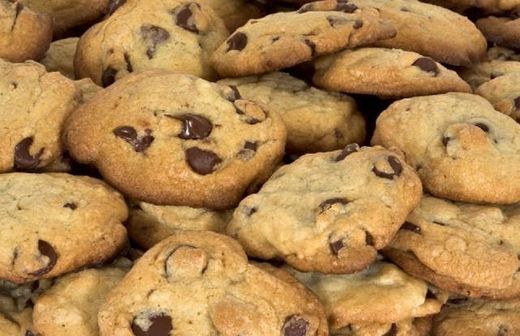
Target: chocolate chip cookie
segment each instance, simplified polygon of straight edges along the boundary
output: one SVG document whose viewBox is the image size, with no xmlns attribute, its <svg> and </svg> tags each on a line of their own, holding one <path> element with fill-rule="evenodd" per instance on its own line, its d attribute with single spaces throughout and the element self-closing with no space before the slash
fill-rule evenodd
<svg viewBox="0 0 520 336">
<path fill-rule="evenodd" d="M 397 49 L 375 48 L 362 48 L 355 50 L 348 50 L 332 55 L 317 59 L 314 63 L 315 73 L 312 81 L 318 86 L 330 90 L 352 93 L 376 95 L 386 97 L 406 97 L 451 92 L 471 92 L 470 86 L 453 71 L 448 69 L 429 58 L 416 53 Z"/>
<path fill-rule="evenodd" d="M 409 319 L 389 324 L 387 323 L 376 323 L 354 324 L 349 325 L 332 333 L 331 336 L 430 336 L 431 324 L 432 317 L 421 317 L 423 318 Z"/>
<path fill-rule="evenodd" d="M 491 17 L 479 19 L 476 23 L 477 27 L 483 32 L 488 41 L 495 43 L 497 45 L 510 48 L 519 49 L 520 47 L 520 18 L 498 17 L 491 16 Z"/>
<path fill-rule="evenodd" d="M 132 269 L 110 294 L 100 310 L 98 318 L 101 335 L 143 335 L 166 336 L 175 333 L 181 335 L 242 335 L 323 336 L 328 335 L 327 322 L 323 308 L 314 297 L 299 285 L 289 283 L 274 276 L 262 269 L 248 263 L 247 258 L 239 244 L 229 237 L 210 232 L 184 232 L 177 233 L 156 245 L 137 261 Z"/>
<path fill-rule="evenodd" d="M 487 99 L 494 107 L 497 110 L 511 117 L 517 121 L 520 121 L 520 72 L 516 72 L 503 75 L 487 82 L 477 88 L 476 93 Z"/>
<path fill-rule="evenodd" d="M 213 9 L 218 16 L 222 18 L 226 26 L 231 33 L 239 27 L 245 24 L 250 19 L 261 17 L 264 13 L 263 9 L 254 3 L 247 0 L 202 0 L 202 4 L 203 2 Z"/>
<path fill-rule="evenodd" d="M 285 126 L 277 114 L 243 98 L 231 87 L 210 83 L 195 77 L 161 71 L 150 71 L 128 76 L 107 89 L 97 94 L 88 102 L 79 107 L 67 121 L 64 140 L 72 156 L 82 163 L 93 164 L 98 168 L 105 179 L 132 198 L 156 204 L 169 205 L 181 205 L 215 209 L 230 208 L 237 204 L 245 192 L 252 191 L 269 176 L 283 154 L 286 135 Z"/>
<path fill-rule="evenodd" d="M 14 62 L 22 62 L 29 59 L 38 60 L 43 57 L 50 44 L 52 37 L 52 19 L 48 15 L 32 11 L 25 6 L 20 1 L 0 0 L 0 58 Z"/>
<path fill-rule="evenodd" d="M 477 64 L 469 68 L 459 71 L 460 76 L 470 84 L 474 90 L 483 84 L 493 79 L 509 73 L 520 72 L 520 61 L 509 59 L 491 59 L 491 60 Z"/>
<path fill-rule="evenodd" d="M 32 326 L 32 313 L 33 311 L 31 307 L 23 308 L 18 308 L 15 300 L 11 297 L 0 293 L 0 336 L 30 336 L 35 335 L 33 332 L 34 330 Z"/>
<path fill-rule="evenodd" d="M 393 153 L 381 147 L 362 147 L 352 144 L 339 151 L 304 155 L 291 164 L 281 167 L 263 186 L 258 193 L 246 197 L 237 208 L 228 227 L 228 233 L 239 240 L 249 255 L 267 260 L 277 258 L 283 259 L 290 265 L 299 270 L 329 273 L 350 273 L 362 270 L 376 259 L 377 252 L 390 242 L 410 211 L 418 204 L 422 191 L 419 179 L 413 170 Z"/>
<path fill-rule="evenodd" d="M 74 57 L 79 39 L 76 37 L 63 39 L 52 42 L 44 58 L 39 62 L 46 67 L 47 71 L 51 72 L 58 71 L 63 75 L 71 79 L 75 79 L 74 66 Z"/>
<path fill-rule="evenodd" d="M 449 93 L 447 94 L 404 99 L 394 103 L 379 116 L 372 144 L 385 146 L 400 152 L 409 164 L 416 169 L 427 191 L 438 197 L 459 201 L 483 203 L 512 204 L 520 201 L 520 174 L 520 125 L 509 117 L 496 111 L 489 102 L 480 96 L 462 93 Z"/>
<path fill-rule="evenodd" d="M 99 85 L 106 87 L 128 74 L 149 69 L 160 69 L 177 71 L 208 79 L 215 78 L 214 72 L 209 63 L 210 54 L 227 38 L 228 33 L 221 18 L 217 16 L 209 6 L 193 1 L 188 2 L 179 0 L 149 0 L 145 1 L 128 0 L 109 18 L 93 26 L 82 36 L 78 46 L 74 66 L 79 78 L 90 77 Z"/>
<path fill-rule="evenodd" d="M 280 114 L 287 128 L 287 140 L 286 151 L 293 153 L 302 153 L 328 151 L 342 148 L 351 143 L 363 143 L 366 134 L 364 118 L 357 108 L 355 101 L 346 95 L 325 91 L 309 86 L 305 82 L 285 73 L 275 72 L 264 75 L 222 80 L 218 83 L 233 86 L 242 97 L 264 104 L 267 108 Z"/>
<path fill-rule="evenodd" d="M 481 0 L 477 1 L 473 0 L 427 0 L 427 2 L 440 6 L 448 8 L 455 11 L 463 13 L 464 12 L 471 13 L 471 11 L 489 13 L 495 13 L 514 12 L 520 10 L 520 1 L 516 0 Z"/>
<path fill-rule="evenodd" d="M 51 278 L 89 264 L 102 261 L 111 257 L 123 247 L 126 241 L 126 231 L 121 223 L 127 218 L 127 208 L 121 196 L 103 183 L 92 178 L 75 176 L 64 174 L 41 174 L 12 173 L 0 175 L 0 229 L 3 239 L 0 249 L 0 278 L 17 283 L 21 283 L 42 278 Z"/>
<path fill-rule="evenodd" d="M 290 67 L 310 60 L 320 55 L 333 53 L 343 49 L 364 45 L 396 35 L 393 27 L 381 19 L 380 15 L 376 9 L 359 9 L 353 5 L 345 3 L 332 7 L 326 11 L 315 11 L 311 8 L 302 7 L 299 11 L 272 14 L 249 22 L 235 31 L 215 52 L 212 57 L 212 64 L 220 75 L 224 77 L 234 77 L 258 74 Z"/>
</svg>

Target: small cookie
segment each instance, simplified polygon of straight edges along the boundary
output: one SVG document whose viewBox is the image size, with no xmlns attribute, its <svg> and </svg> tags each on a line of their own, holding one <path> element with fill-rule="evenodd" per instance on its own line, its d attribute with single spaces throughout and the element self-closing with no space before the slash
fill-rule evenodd
<svg viewBox="0 0 520 336">
<path fill-rule="evenodd" d="M 22 62 L 29 59 L 38 60 L 43 57 L 51 42 L 52 38 L 52 20 L 48 15 L 35 12 L 27 8 L 20 1 L 0 0 L 0 58 L 14 62 Z"/>
<path fill-rule="evenodd" d="M 488 41 L 492 42 L 500 46 L 517 49 L 520 49 L 520 18 L 495 17 L 491 15 L 491 17 L 479 19 L 476 23 L 477 26 L 482 32 Z"/>
<path fill-rule="evenodd" d="M 304 271 L 315 271 L 327 273 L 350 273 L 362 270 L 376 259 L 377 252 L 390 242 L 410 211 L 419 203 L 422 190 L 420 182 L 414 171 L 390 151 L 380 147 L 362 147 L 352 144 L 339 151 L 304 155 L 291 164 L 283 166 L 265 183 L 259 192 L 243 199 L 228 226 L 228 233 L 239 240 L 249 255 L 263 259 L 281 258 L 294 268 Z"/>
<path fill-rule="evenodd" d="M 79 39 L 80 38 L 74 37 L 55 41 L 51 43 L 49 48 L 44 58 L 39 62 L 46 67 L 48 72 L 58 71 L 63 75 L 71 79 L 75 79 L 74 66 L 73 61 Z"/>
<path fill-rule="evenodd" d="M 100 334 L 97 321 L 97 312 L 111 289 L 117 285 L 125 275 L 126 270 L 114 267 L 105 267 L 98 269 L 89 269 L 66 275 L 57 279 L 52 287 L 39 296 L 33 308 L 34 329 L 40 336 L 95 336 Z"/>
<path fill-rule="evenodd" d="M 364 143 L 366 132 L 364 118 L 358 110 L 355 101 L 350 97 L 337 93 L 328 92 L 309 86 L 303 81 L 281 71 L 260 76 L 221 80 L 219 83 L 235 87 L 237 92 L 243 97 L 263 104 L 269 109 L 279 114 L 287 127 L 287 140 L 286 151 L 293 153 L 303 153 L 329 151 L 342 148 L 351 143 Z"/>
<path fill-rule="evenodd" d="M 239 335 L 324 336 L 328 335 L 327 321 L 322 306 L 301 287 L 284 281 L 257 267 L 248 263 L 247 258 L 239 244 L 228 237 L 207 231 L 203 232 L 184 232 L 177 233 L 156 245 L 137 261 L 132 269 L 110 294 L 100 310 L 98 318 L 101 335 L 143 335 L 166 336 L 173 334 L 184 335 Z"/>
<path fill-rule="evenodd" d="M 178 71 L 208 79 L 214 78 L 215 74 L 209 63 L 210 54 L 227 38 L 228 33 L 221 18 L 217 16 L 209 6 L 193 1 L 189 2 L 178 0 L 128 0 L 107 19 L 93 26 L 82 36 L 78 45 L 74 63 L 78 78 L 91 77 L 96 84 L 107 87 L 117 80 L 133 72 L 139 72 L 149 69 L 160 69 Z"/>
<path fill-rule="evenodd" d="M 72 81 L 57 73 L 47 73 L 43 66 L 34 62 L 18 63 L 11 63 L 0 60 L 0 121 L 0 126 L 2 133 L 0 140 L 0 173 L 15 170 L 32 171 L 45 168 L 61 157 L 63 150 L 60 137 L 65 120 L 74 109 L 78 106 L 80 94 Z"/>
<path fill-rule="evenodd" d="M 520 72 L 516 72 L 503 75 L 487 82 L 477 88 L 476 93 L 487 99 L 494 107 L 497 110 L 513 118 L 518 122 L 520 122 Z"/>
<path fill-rule="evenodd" d="M 0 229 L 3 239 L 0 249 L 0 278 L 17 283 L 21 283 L 42 278 L 51 278 L 89 264 L 106 260 L 123 247 L 126 242 L 126 231 L 121 223 L 127 218 L 127 208 L 121 196 L 100 181 L 87 177 L 82 177 L 65 174 L 36 174 L 12 173 L 0 175 Z"/>
<path fill-rule="evenodd" d="M 314 63 L 315 72 L 312 80 L 316 85 L 325 89 L 349 93 L 366 94 L 388 97 L 406 97 L 451 92 L 471 92 L 470 86 L 453 71 L 448 69 L 429 58 L 416 53 L 397 49 L 375 48 L 362 48 L 355 50 L 350 50 L 317 59 Z"/>
<path fill-rule="evenodd" d="M 212 57 L 212 64 L 220 75 L 224 77 L 237 77 L 264 73 L 290 67 L 310 60 L 318 56 L 333 53 L 346 48 L 350 48 L 375 42 L 395 35 L 395 31 L 392 26 L 382 20 L 378 12 L 374 9 L 359 9 L 353 5 L 345 3 L 332 7 L 325 11 L 315 11 L 311 8 L 302 7 L 299 11 L 272 14 L 249 22 L 235 31 L 215 52 Z"/>
<path fill-rule="evenodd" d="M 68 120 L 64 136 L 64 140 L 71 155 L 81 163 L 94 164 L 108 181 L 134 199 L 162 205 L 180 205 L 218 209 L 230 208 L 237 204 L 245 192 L 255 190 L 256 186 L 266 180 L 283 155 L 286 133 L 283 121 L 276 113 L 264 109 L 253 102 L 241 98 L 232 88 L 216 84 L 191 76 L 160 71 L 150 71 L 128 76 L 96 95 L 88 102 L 79 107 Z"/>
<path fill-rule="evenodd" d="M 465 17 L 444 8 L 413 0 L 326 0 L 304 5 L 301 10 L 311 9 L 316 10 L 328 10 L 336 6 L 356 6 L 360 8 L 376 8 L 379 12 L 382 19 L 386 20 L 394 26 L 397 32 L 395 37 L 378 41 L 372 44 L 375 46 L 389 48 L 397 48 L 416 52 L 422 55 L 430 57 L 439 62 L 455 65 L 462 65 L 466 66 L 479 61 L 485 54 L 487 44 L 484 37 L 471 21 Z"/>
<path fill-rule="evenodd" d="M 467 296 L 503 298 L 514 297 L 520 295 L 520 206 L 500 207 L 454 203 L 425 195 L 418 207 L 412 212 L 393 241 L 383 252 L 407 272 L 432 283 L 438 287 L 447 291 Z"/>
<path fill-rule="evenodd" d="M 227 28 L 231 32 L 235 31 L 239 27 L 243 25 L 250 19 L 261 17 L 265 12 L 258 6 L 246 0 L 202 0 L 201 2 L 206 4 L 213 9 L 218 16 L 222 18 Z"/>
<path fill-rule="evenodd" d="M 371 144 L 384 146 L 400 152 L 406 159 L 407 163 L 416 168 L 426 190 L 437 197 L 460 201 L 479 203 L 512 204 L 520 201 L 520 125 L 507 116 L 496 111 L 489 102 L 480 96 L 462 93 L 447 93 L 447 94 L 410 98 L 395 102 L 379 116 Z"/>
<path fill-rule="evenodd" d="M 231 216 L 230 211 L 217 211 L 201 208 L 193 208 L 185 206 L 160 206 L 142 202 L 135 202 L 130 208 L 129 217 L 126 223 L 128 231 L 129 237 L 144 249 L 148 249 L 157 243 L 170 236 L 179 230 L 210 231 L 219 232 L 223 232 Z"/>
<path fill-rule="evenodd" d="M 499 301 L 469 300 L 459 300 L 450 302 L 444 307 L 439 315 L 434 318 L 432 336 L 499 336 L 520 335 L 520 299 L 513 300 Z"/>
</svg>

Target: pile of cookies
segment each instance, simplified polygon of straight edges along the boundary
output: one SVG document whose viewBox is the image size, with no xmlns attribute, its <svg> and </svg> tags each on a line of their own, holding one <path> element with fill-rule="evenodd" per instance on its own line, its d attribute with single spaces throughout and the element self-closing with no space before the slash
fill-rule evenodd
<svg viewBox="0 0 520 336">
<path fill-rule="evenodd" d="M 0 0 L 0 287 L 0 336 L 451 336 L 520 336 L 520 50 L 520 0 L 432 0 L 428 3 L 413 0 L 69 0 Z"/>
</svg>

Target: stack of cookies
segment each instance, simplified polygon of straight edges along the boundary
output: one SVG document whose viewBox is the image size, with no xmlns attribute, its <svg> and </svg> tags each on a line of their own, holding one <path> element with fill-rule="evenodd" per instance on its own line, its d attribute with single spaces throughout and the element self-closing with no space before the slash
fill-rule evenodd
<svg viewBox="0 0 520 336">
<path fill-rule="evenodd" d="M 520 0 L 499 1 L 445 0 L 282 0 L 0 0 L 0 173 L 0 336 L 520 336 Z"/>
</svg>

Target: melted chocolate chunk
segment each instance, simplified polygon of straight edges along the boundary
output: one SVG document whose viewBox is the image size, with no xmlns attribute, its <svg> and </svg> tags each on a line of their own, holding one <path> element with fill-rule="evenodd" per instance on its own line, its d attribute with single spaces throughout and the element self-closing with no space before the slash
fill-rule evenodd
<svg viewBox="0 0 520 336">
<path fill-rule="evenodd" d="M 292 315 L 287 317 L 282 328 L 282 332 L 283 336 L 306 336 L 309 329 L 309 322 L 302 317 L 298 315 Z"/>
<path fill-rule="evenodd" d="M 362 27 L 363 27 L 364 24 L 363 21 L 358 19 L 358 20 L 355 21 L 353 27 L 354 29 L 358 29 Z"/>
<path fill-rule="evenodd" d="M 365 241 L 367 246 L 374 246 L 374 239 L 372 235 L 366 230 L 365 231 Z"/>
<path fill-rule="evenodd" d="M 118 70 L 114 69 L 115 68 L 109 66 L 103 71 L 102 76 L 102 86 L 105 88 L 111 85 L 115 82 L 115 78 L 118 72 Z"/>
<path fill-rule="evenodd" d="M 229 87 L 232 91 L 233 92 L 231 96 L 227 98 L 229 99 L 229 101 L 233 102 L 237 100 L 242 99 L 242 98 L 237 87 L 233 85 L 229 85 Z"/>
<path fill-rule="evenodd" d="M 77 205 L 75 203 L 69 202 L 63 205 L 64 208 L 68 208 L 72 210 L 76 210 L 77 209 Z"/>
<path fill-rule="evenodd" d="M 440 72 L 440 71 L 437 65 L 434 61 L 429 58 L 425 57 L 422 57 L 418 59 L 411 65 L 419 67 L 422 71 L 434 74 L 436 77 Z"/>
<path fill-rule="evenodd" d="M 132 331 L 135 336 L 169 336 L 172 329 L 173 329 L 171 317 L 163 313 L 152 315 L 148 317 L 149 322 L 149 326 L 147 330 L 143 330 L 136 322 L 136 318 L 132 323 L 131 327 Z"/>
<path fill-rule="evenodd" d="M 182 6 L 182 8 L 177 12 L 176 19 L 176 24 L 180 27 L 191 32 L 199 34 L 199 29 L 197 28 L 193 13 L 190 7 L 193 3 L 189 3 Z"/>
<path fill-rule="evenodd" d="M 56 264 L 58 257 L 57 253 L 56 252 L 52 246 L 47 242 L 43 240 L 38 240 L 38 249 L 40 253 L 41 254 L 49 259 L 47 266 L 44 267 L 34 272 L 30 273 L 31 276 L 40 276 L 45 274 L 52 270 L 53 268 Z"/>
<path fill-rule="evenodd" d="M 355 152 L 359 151 L 360 148 L 358 144 L 354 143 L 350 144 L 348 144 L 336 158 L 335 161 L 337 162 L 341 161 L 351 154 Z"/>
<path fill-rule="evenodd" d="M 179 120 L 183 123 L 181 132 L 178 135 L 178 137 L 185 140 L 190 139 L 194 140 L 203 139 L 209 136 L 212 131 L 213 127 L 212 123 L 206 118 L 202 116 L 193 114 L 184 114 L 184 115 L 173 117 L 178 120 Z"/>
<path fill-rule="evenodd" d="M 248 38 L 246 34 L 241 32 L 235 32 L 227 41 L 228 47 L 227 51 L 236 50 L 240 51 L 244 49 L 247 45 L 248 41 Z"/>
<path fill-rule="evenodd" d="M 329 243 L 329 247 L 333 255 L 337 256 L 339 254 L 340 250 L 344 248 L 345 246 L 345 245 L 342 240 L 338 240 Z"/>
<path fill-rule="evenodd" d="M 155 138 L 151 134 L 152 131 L 148 129 L 145 129 L 146 135 L 139 137 L 137 133 L 136 129 L 130 126 L 121 126 L 113 130 L 114 135 L 124 140 L 128 143 L 131 144 L 136 152 L 144 152 L 151 145 Z"/>
<path fill-rule="evenodd" d="M 140 30 L 143 40 L 145 40 L 147 44 L 147 48 L 146 52 L 148 59 L 152 59 L 156 52 L 157 46 L 170 38 L 170 33 L 165 29 L 158 26 L 146 24 L 148 25 L 142 25 Z"/>
<path fill-rule="evenodd" d="M 405 222 L 401 227 L 401 229 L 411 231 L 418 234 L 421 234 L 421 228 L 418 226 L 409 222 Z"/>
<path fill-rule="evenodd" d="M 473 124 L 483 131 L 487 133 L 489 132 L 490 128 L 486 124 L 480 122 Z"/>
<path fill-rule="evenodd" d="M 375 166 L 374 165 L 373 171 L 375 175 L 382 178 L 391 179 L 396 176 L 399 177 L 402 171 L 402 165 L 399 160 L 396 157 L 391 155 L 387 159 L 389 164 L 393 171 L 392 173 L 388 173 L 383 171 L 381 171 Z"/>
<path fill-rule="evenodd" d="M 450 137 L 443 137 L 442 140 L 443 145 L 446 147 L 451 139 Z"/>
<path fill-rule="evenodd" d="M 27 137 L 22 140 L 15 146 L 14 161 L 14 168 L 21 170 L 32 170 L 36 169 L 41 162 L 40 158 L 44 152 L 44 148 L 41 148 L 34 156 L 30 154 L 30 148 L 34 141 L 34 137 Z"/>
<path fill-rule="evenodd" d="M 201 175 L 206 175 L 214 172 L 216 168 L 222 161 L 222 159 L 218 157 L 218 155 L 211 151 L 201 149 L 196 147 L 193 147 L 186 150 L 186 158 L 187 162 L 193 171 Z"/>
<path fill-rule="evenodd" d="M 243 160 L 250 160 L 255 154 L 257 150 L 257 144 L 256 142 L 246 141 L 243 148 L 239 152 L 237 156 Z"/>
<path fill-rule="evenodd" d="M 328 199 L 322 202 L 319 206 L 320 213 L 322 213 L 329 209 L 335 204 L 339 204 L 344 205 L 348 204 L 348 200 L 345 198 L 330 198 L 332 199 Z"/>
</svg>

